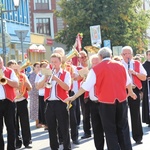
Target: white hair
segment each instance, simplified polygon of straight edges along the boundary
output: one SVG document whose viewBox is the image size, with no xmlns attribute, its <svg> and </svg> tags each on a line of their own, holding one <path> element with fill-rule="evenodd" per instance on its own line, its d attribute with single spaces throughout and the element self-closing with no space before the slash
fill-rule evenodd
<svg viewBox="0 0 150 150">
<path fill-rule="evenodd" d="M 99 58 L 97 54 L 93 54 L 95 55 L 91 55 L 90 58 L 90 62 L 92 65 L 92 60 L 95 58 Z"/>
<path fill-rule="evenodd" d="M 130 50 L 131 54 L 133 54 L 133 50 L 131 46 L 125 46 L 122 48 L 122 52 L 121 52 L 122 54 L 124 50 Z"/>
<path fill-rule="evenodd" d="M 65 54 L 65 52 L 63 48 L 61 47 L 56 47 L 53 52 L 54 53 L 58 53 L 63 57 Z"/>
<path fill-rule="evenodd" d="M 112 55 L 112 50 L 111 49 L 107 47 L 102 47 L 104 48 L 100 48 L 99 52 L 98 50 L 98 56 L 99 54 L 102 58 L 111 57 Z"/>
</svg>

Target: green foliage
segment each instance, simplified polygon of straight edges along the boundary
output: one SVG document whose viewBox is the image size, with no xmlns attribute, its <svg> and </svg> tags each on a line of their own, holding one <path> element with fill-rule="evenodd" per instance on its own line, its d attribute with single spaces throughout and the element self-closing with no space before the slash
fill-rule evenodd
<svg viewBox="0 0 150 150">
<path fill-rule="evenodd" d="M 60 0 L 58 4 L 61 8 L 61 11 L 55 11 L 55 16 L 63 18 L 65 25 L 66 23 L 66 28 L 60 31 L 55 37 L 56 41 L 66 44 L 68 48 L 74 44 L 77 33 L 81 32 L 83 35 L 82 46 L 91 45 L 90 34 L 90 26 L 95 25 L 101 25 L 101 30 L 102 40 L 110 39 L 113 46 L 120 46 L 131 45 L 134 50 L 134 52 L 138 51 L 138 53 L 142 53 L 145 48 L 147 47 L 146 30 L 149 24 L 150 12 L 142 9 L 142 3 L 138 0 L 110 0 L 73 0 Z"/>
</svg>

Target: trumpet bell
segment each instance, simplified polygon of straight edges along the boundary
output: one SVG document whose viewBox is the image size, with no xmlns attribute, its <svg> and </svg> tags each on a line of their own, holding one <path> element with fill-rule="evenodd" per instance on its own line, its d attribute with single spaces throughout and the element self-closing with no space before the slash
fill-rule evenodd
<svg viewBox="0 0 150 150">
<path fill-rule="evenodd" d="M 3 85 L 7 84 L 7 81 L 5 77 L 4 78 L 4 74 L 1 68 L 0 70 L 0 84 Z"/>
<path fill-rule="evenodd" d="M 7 80 L 3 77 L 0 79 L 0 84 L 3 85 L 7 84 Z"/>
<path fill-rule="evenodd" d="M 90 53 L 97 53 L 98 52 L 100 48 L 93 46 L 85 46 L 84 49 L 86 50 Z"/>
</svg>

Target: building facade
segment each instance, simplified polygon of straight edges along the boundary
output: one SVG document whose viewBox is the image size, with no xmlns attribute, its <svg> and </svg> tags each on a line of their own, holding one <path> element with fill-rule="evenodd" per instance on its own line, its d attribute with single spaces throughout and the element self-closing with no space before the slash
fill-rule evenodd
<svg viewBox="0 0 150 150">
<path fill-rule="evenodd" d="M 13 0 L 1 0 L 2 6 L 6 12 L 8 9 L 8 12 L 2 14 L 3 19 L 4 31 L 9 35 L 11 39 L 10 44 L 8 43 L 6 43 L 6 56 L 7 60 L 10 59 L 14 59 L 19 60 L 17 59 L 22 59 L 22 53 L 26 53 L 26 51 L 30 45 L 30 25 L 28 4 L 29 4 L 28 0 L 20 0 L 20 4 L 17 10 L 15 11 Z M 3 50 L 1 46 L 0 50 L 0 54 L 3 54 Z M 23 43 L 23 45 L 22 47 L 21 40 L 21 36 L 25 38 L 22 39 Z M 17 35 L 16 32 L 17 32 L 21 33 Z M 13 10 L 11 11 L 9 13 L 9 10 Z M 7 35 L 6 37 L 6 42 L 7 40 Z M 1 32 L 1 28 L 0 30 Z"/>
<path fill-rule="evenodd" d="M 55 34 L 60 30 L 64 28 L 64 26 L 63 22 L 61 18 L 57 18 L 54 14 L 55 9 L 56 10 L 59 10 L 60 8 L 57 4 L 57 2 L 60 0 L 29 0 L 30 22 L 30 26 L 31 32 L 36 34 L 37 37 L 37 34 L 45 36 L 47 36 L 48 39 L 45 39 L 45 43 L 42 44 L 46 47 L 46 52 L 47 50 L 49 55 L 49 51 L 52 52 L 54 48 L 60 46 L 64 48 L 65 48 L 65 46 L 59 43 L 56 43 L 54 40 Z M 33 44 L 37 44 L 37 46 L 39 42 L 37 39 L 37 43 L 31 43 Z M 39 40 L 41 38 L 40 36 Z M 47 56 L 47 55 L 48 54 L 44 55 Z M 48 57 L 47 58 L 48 60 Z"/>
</svg>

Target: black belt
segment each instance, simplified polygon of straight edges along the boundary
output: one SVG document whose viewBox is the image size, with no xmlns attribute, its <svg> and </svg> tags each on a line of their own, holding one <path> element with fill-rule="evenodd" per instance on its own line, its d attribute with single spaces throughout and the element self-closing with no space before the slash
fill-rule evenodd
<svg viewBox="0 0 150 150">
<path fill-rule="evenodd" d="M 46 100 L 46 102 L 61 102 L 61 100 Z"/>
<path fill-rule="evenodd" d="M 98 100 L 95 100 L 91 102 L 98 103 L 100 102 Z"/>
<path fill-rule="evenodd" d="M 0 102 L 2 102 L 7 99 L 0 99 Z"/>
</svg>

